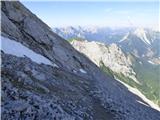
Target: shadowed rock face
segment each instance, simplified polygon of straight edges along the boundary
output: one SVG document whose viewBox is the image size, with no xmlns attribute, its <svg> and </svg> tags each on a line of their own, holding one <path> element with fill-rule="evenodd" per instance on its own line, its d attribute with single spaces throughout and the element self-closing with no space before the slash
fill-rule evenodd
<svg viewBox="0 0 160 120">
<path fill-rule="evenodd" d="M 160 119 L 160 113 L 152 108 L 139 103 L 136 101 L 138 100 L 143 102 L 142 99 L 128 91 L 121 83 L 104 75 L 95 64 L 91 62 L 88 58 L 78 52 L 66 41 L 51 31 L 51 29 L 27 9 L 19 2 L 2 2 L 2 15 L 1 20 L 2 26 L 1 30 L 2 36 L 18 42 L 35 52 L 45 57 L 58 66 L 58 67 L 42 64 L 38 64 L 27 57 L 19 57 L 8 54 L 1 50 L 2 60 L 1 70 L 2 72 L 2 111 L 2 120 L 8 120 L 12 119 L 16 120 L 20 119 L 31 120 L 41 120 L 39 119 L 48 120 L 95 120 L 156 120 Z M 82 70 L 86 72 L 81 72 Z M 3 47 L 3 40 L 2 45 Z"/>
</svg>

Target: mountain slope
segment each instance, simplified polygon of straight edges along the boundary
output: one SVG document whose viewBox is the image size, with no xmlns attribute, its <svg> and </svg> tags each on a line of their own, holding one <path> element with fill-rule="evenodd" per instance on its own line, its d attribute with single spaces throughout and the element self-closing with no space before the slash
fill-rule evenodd
<svg viewBox="0 0 160 120">
<path fill-rule="evenodd" d="M 157 104 L 159 104 L 160 99 L 158 94 L 160 89 L 159 86 L 159 80 L 158 76 L 159 70 L 159 66 L 149 62 L 146 62 L 144 59 L 143 61 L 135 56 L 131 54 L 125 54 L 116 44 L 106 45 L 102 43 L 94 42 L 95 41 L 89 42 L 81 40 L 75 40 L 71 42 L 71 43 L 75 49 L 76 49 L 87 56 L 89 58 L 98 66 L 105 72 L 113 78 L 117 78 L 122 81 L 131 86 L 136 88 L 142 92 L 146 97 L 153 101 Z"/>
<path fill-rule="evenodd" d="M 133 65 L 133 68 L 137 74 L 136 76 L 139 81 L 140 79 L 140 83 L 141 82 L 143 86 L 139 87 L 143 93 L 148 98 L 153 101 L 160 106 L 160 99 L 159 94 L 160 88 L 159 81 L 160 65 L 157 65 L 149 62 L 145 60 L 142 60 L 138 58 L 134 57 L 134 60 L 132 61 Z"/>
<path fill-rule="evenodd" d="M 105 75 L 98 67 L 82 54 L 77 51 L 66 41 L 55 33 L 45 24 L 27 9 L 19 2 L 13 2 L 10 1 L 6 2 L 1 2 L 2 5 L 1 18 L 2 27 L 1 32 L 2 37 L 1 39 L 3 47 L 1 49 L 2 63 L 1 67 L 2 75 L 2 100 L 1 104 L 2 119 L 22 119 L 37 120 L 41 119 L 45 120 L 49 119 L 50 120 L 54 119 L 59 120 L 74 120 L 78 119 L 97 120 L 104 120 L 108 119 L 111 120 L 115 119 L 120 120 L 156 120 L 160 119 L 160 112 L 153 106 L 146 102 L 136 95 L 132 93 L 121 83 Z M 49 65 L 44 62 L 39 62 L 27 53 L 30 52 L 34 55 L 40 56 L 49 62 Z M 6 44 L 18 46 L 14 49 L 5 46 L 6 40 L 10 41 Z M 21 51 L 15 53 L 15 49 L 20 50 Z M 19 48 L 23 48 L 22 52 Z M 143 104 L 143 103 L 147 104 L 147 106 Z M 137 102 L 137 100 L 142 102 Z"/>
<path fill-rule="evenodd" d="M 130 59 L 125 55 L 119 47 L 115 44 L 108 45 L 108 46 L 102 43 L 94 42 L 95 41 L 90 42 L 77 40 L 75 40 L 71 42 L 71 43 L 75 49 L 76 49 L 82 53 L 86 55 L 98 66 L 100 67 L 103 64 L 107 67 L 111 69 L 113 71 L 117 73 L 120 73 L 127 77 L 131 78 L 133 80 L 137 83 L 139 84 L 139 83 L 135 76 L 136 76 L 136 74 L 133 70 L 132 67 L 132 63 Z"/>
</svg>

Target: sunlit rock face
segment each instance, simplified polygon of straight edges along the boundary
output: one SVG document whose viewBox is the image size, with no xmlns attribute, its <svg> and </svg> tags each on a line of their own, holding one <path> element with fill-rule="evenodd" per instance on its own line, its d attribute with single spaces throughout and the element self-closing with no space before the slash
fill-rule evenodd
<svg viewBox="0 0 160 120">
<path fill-rule="evenodd" d="M 71 42 L 71 43 L 75 49 L 76 49 L 87 56 L 89 58 L 98 66 L 100 67 L 102 63 L 107 67 L 108 67 L 113 71 L 119 73 L 121 73 L 127 77 L 131 78 L 132 79 L 136 82 L 138 83 L 138 81 L 135 76 L 137 74 L 133 71 L 132 67 L 132 63 L 129 57 L 122 52 L 122 51 L 116 44 L 106 45 L 105 44 L 93 41 L 91 42 L 75 40 Z"/>
</svg>

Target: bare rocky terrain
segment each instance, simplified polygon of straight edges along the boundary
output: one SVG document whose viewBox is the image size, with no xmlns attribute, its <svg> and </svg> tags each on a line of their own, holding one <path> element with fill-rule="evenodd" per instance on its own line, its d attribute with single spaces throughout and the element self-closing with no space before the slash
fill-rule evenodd
<svg viewBox="0 0 160 120">
<path fill-rule="evenodd" d="M 1 36 L 3 36 L 2 42 L 1 55 L 2 59 L 1 70 L 2 95 L 1 102 L 1 119 L 4 120 L 160 120 L 160 112 L 150 107 L 152 106 L 141 104 L 145 102 L 139 97 L 129 91 L 124 85 L 110 77 L 105 75 L 97 66 L 84 55 L 75 50 L 69 43 L 55 33 L 44 23 L 26 8 L 19 2 L 13 2 L 1 2 Z M 44 57 L 49 60 L 52 64 L 37 63 L 25 54 L 21 57 L 6 52 L 9 48 L 4 49 L 4 43 L 3 41 L 9 39 L 17 44 L 27 48 L 35 53 Z M 13 51 L 20 49 L 16 48 Z"/>
<path fill-rule="evenodd" d="M 133 80 L 137 83 L 139 83 L 137 79 L 136 78 L 136 74 L 132 68 L 132 62 L 130 58 L 125 54 L 123 52 L 116 44 L 106 45 L 102 43 L 96 42 L 94 41 L 90 42 L 82 40 L 73 40 L 71 43 L 73 47 L 79 51 L 80 52 L 84 54 L 93 61 L 96 65 L 100 67 L 103 64 L 107 67 L 109 68 L 116 73 L 120 73 L 127 77 L 131 78 Z"/>
</svg>

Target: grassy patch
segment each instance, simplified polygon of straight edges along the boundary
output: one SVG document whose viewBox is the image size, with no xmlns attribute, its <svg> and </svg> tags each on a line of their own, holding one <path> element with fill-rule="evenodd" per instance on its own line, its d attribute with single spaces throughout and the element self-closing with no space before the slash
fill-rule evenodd
<svg viewBox="0 0 160 120">
<path fill-rule="evenodd" d="M 133 68 L 137 74 L 136 76 L 139 81 L 140 79 L 141 84 L 138 84 L 132 80 L 132 79 L 125 76 L 121 73 L 117 73 L 113 72 L 110 68 L 106 67 L 102 61 L 100 63 L 100 68 L 108 75 L 113 78 L 114 78 L 114 76 L 125 83 L 131 86 L 132 87 L 136 88 L 140 91 L 149 99 L 160 106 L 160 101 L 159 94 L 160 90 L 160 86 L 159 82 L 160 84 L 158 73 L 160 69 L 160 66 L 154 66 L 146 63 L 140 64 L 140 63 L 136 61 L 137 62 L 134 62 Z"/>
</svg>

